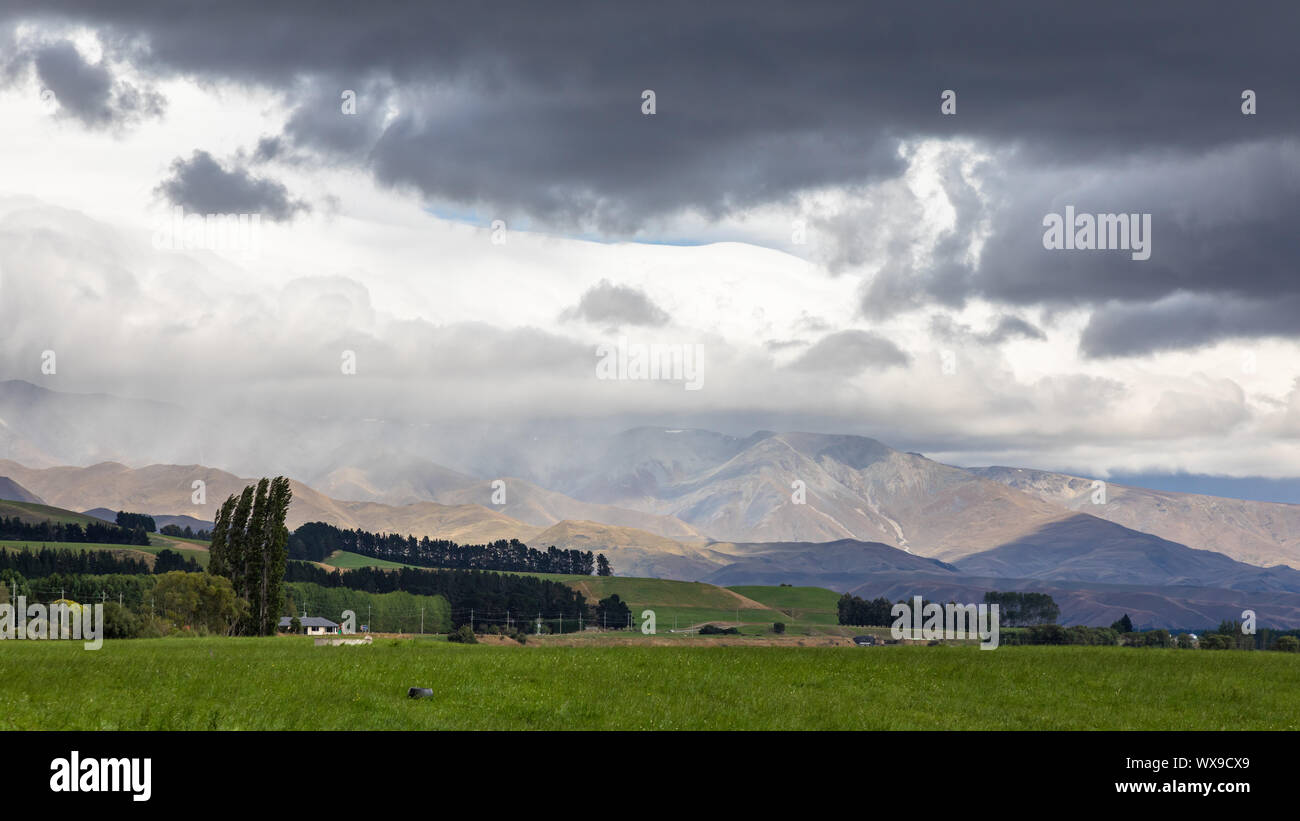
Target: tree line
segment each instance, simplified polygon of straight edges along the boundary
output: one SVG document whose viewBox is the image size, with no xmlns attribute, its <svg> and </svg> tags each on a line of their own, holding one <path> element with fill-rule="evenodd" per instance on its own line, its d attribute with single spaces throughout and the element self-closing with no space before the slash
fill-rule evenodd
<svg viewBox="0 0 1300 821">
<path fill-rule="evenodd" d="M 201 529 L 197 531 L 193 530 L 191 526 L 187 526 L 183 528 L 174 524 L 169 524 L 162 527 L 159 532 L 165 535 L 179 538 L 196 539 L 207 541 L 212 537 L 209 531 Z"/>
<path fill-rule="evenodd" d="M 178 572 L 97 575 L 56 573 L 43 578 L 27 578 L 12 568 L 0 571 L 0 603 L 11 603 L 15 596 L 25 597 L 28 602 L 50 602 L 57 598 L 64 598 L 84 604 L 103 604 L 105 639 L 148 638 L 183 635 L 228 635 L 242 609 L 228 580 L 200 572 Z"/>
<path fill-rule="evenodd" d="M 145 559 L 117 555 L 107 550 L 93 550 L 79 551 L 42 547 L 39 551 L 17 550 L 12 552 L 0 547 L 0 570 L 13 570 L 28 578 L 46 577 L 57 573 L 97 575 L 114 574 L 159 574 L 171 571 L 201 572 L 203 568 L 192 558 L 187 558 L 175 551 L 163 549 L 157 555 L 152 569 Z"/>
<path fill-rule="evenodd" d="M 984 596 L 984 603 L 999 605 L 999 624 L 1007 627 L 1038 624 L 1054 624 L 1059 617 L 1059 608 L 1050 595 L 1030 592 L 1005 592 L 989 591 Z M 868 600 L 846 593 L 837 602 L 839 625 L 890 627 L 896 621 L 891 611 L 894 605 L 888 598 L 880 597 Z M 906 599 L 899 599 L 900 603 L 913 604 Z M 923 607 L 931 602 L 923 600 Z"/>
<path fill-rule="evenodd" d="M 339 528 L 324 522 L 305 523 L 295 530 L 289 539 L 289 559 L 321 562 L 334 552 L 341 550 L 372 558 L 419 566 L 453 569 L 546 573 L 580 575 L 612 575 L 612 567 L 604 555 L 595 555 L 592 551 L 562 550 L 552 546 L 544 551 L 531 548 L 516 539 L 500 540 L 487 544 L 462 545 L 449 540 L 422 538 Z"/>
<path fill-rule="evenodd" d="M 525 619 L 534 614 L 564 613 L 590 620 L 591 612 L 583 595 L 562 583 L 546 579 L 485 571 L 400 569 L 387 570 L 365 567 L 342 572 L 329 572 L 315 565 L 300 561 L 289 561 L 285 574 L 286 583 L 306 582 L 326 587 L 342 587 L 372 593 L 408 592 L 416 595 L 445 597 L 450 606 L 453 627 L 469 623 L 476 613 L 482 618 L 491 614 L 511 612 Z"/>
<path fill-rule="evenodd" d="M 152 516 L 146 514 L 134 513 L 119 511 L 116 515 L 115 519 L 118 526 L 129 530 L 141 529 L 147 532 L 156 532 L 157 528 L 156 523 Z"/>
<path fill-rule="evenodd" d="M 0 517 L 0 540 L 110 544 L 146 546 L 150 544 L 147 532 L 142 528 L 128 529 L 111 523 L 89 522 L 84 525 L 74 522 L 57 522 L 49 520 L 33 523 L 28 522 L 16 517 Z"/>
<path fill-rule="evenodd" d="M 1050 595 L 1044 593 L 1011 591 L 1007 592 L 990 591 L 985 593 L 983 601 L 987 604 L 997 604 L 999 608 L 999 624 L 1009 627 L 1056 623 L 1060 614 L 1059 607 Z"/>
<path fill-rule="evenodd" d="M 884 627 L 892 625 L 895 619 L 890 613 L 894 603 L 882 596 L 871 600 L 866 600 L 845 592 L 837 602 L 838 620 L 839 625 L 866 626 L 879 626 Z"/>
</svg>

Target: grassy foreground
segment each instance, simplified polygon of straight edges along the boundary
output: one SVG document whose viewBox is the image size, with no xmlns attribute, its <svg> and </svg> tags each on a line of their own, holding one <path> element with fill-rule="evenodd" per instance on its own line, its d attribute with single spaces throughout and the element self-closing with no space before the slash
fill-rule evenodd
<svg viewBox="0 0 1300 821">
<path fill-rule="evenodd" d="M 463 646 L 440 641 L 379 639 L 369 647 L 317 647 L 307 638 L 111 640 L 99 651 L 86 651 L 73 641 L 0 642 L 0 728 L 61 730 L 356 729 L 1299 729 L 1300 697 L 1295 690 L 1300 658 L 1285 653 L 1155 650 L 1091 647 L 1008 647 L 993 651 L 956 647 L 817 648 L 777 647 L 573 647 Z M 432 687 L 434 699 L 407 700 L 408 686 Z"/>
</svg>

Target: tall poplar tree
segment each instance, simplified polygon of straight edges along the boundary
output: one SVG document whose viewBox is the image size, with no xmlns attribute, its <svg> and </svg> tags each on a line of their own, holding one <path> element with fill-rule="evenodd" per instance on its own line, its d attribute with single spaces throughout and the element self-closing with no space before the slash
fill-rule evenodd
<svg viewBox="0 0 1300 821">
<path fill-rule="evenodd" d="M 275 631 L 283 604 L 283 577 L 287 560 L 288 530 L 285 523 L 292 494 L 288 478 L 278 477 L 271 480 L 263 478 L 254 486 L 247 486 L 238 497 L 231 495 L 219 509 L 214 525 L 210 553 L 209 573 L 229 578 L 236 593 L 248 605 L 246 613 L 235 630 L 243 635 L 267 635 Z"/>
<path fill-rule="evenodd" d="M 210 554 L 208 573 L 229 578 L 229 561 L 228 536 L 230 524 L 236 502 L 235 496 L 231 495 L 220 507 L 215 519 L 209 550 Z"/>
</svg>

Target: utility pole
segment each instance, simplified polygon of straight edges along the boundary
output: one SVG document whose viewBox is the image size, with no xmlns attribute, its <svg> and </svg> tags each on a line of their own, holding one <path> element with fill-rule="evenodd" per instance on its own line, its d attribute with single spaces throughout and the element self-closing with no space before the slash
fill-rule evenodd
<svg viewBox="0 0 1300 821">
<path fill-rule="evenodd" d="M 474 629 L 474 610 L 475 609 L 471 608 L 471 617 L 470 624 L 472 633 Z"/>
<path fill-rule="evenodd" d="M 422 605 L 421 610 L 421 614 L 420 631 L 422 635 L 424 632 L 424 608 Z"/>
<path fill-rule="evenodd" d="M 371 623 L 371 606 L 368 602 L 367 609 L 367 629 L 369 632 L 373 632 L 373 626 Z"/>
<path fill-rule="evenodd" d="M 540 636 L 541 618 L 541 612 L 539 611 L 537 620 L 536 625 L 536 634 Z"/>
</svg>

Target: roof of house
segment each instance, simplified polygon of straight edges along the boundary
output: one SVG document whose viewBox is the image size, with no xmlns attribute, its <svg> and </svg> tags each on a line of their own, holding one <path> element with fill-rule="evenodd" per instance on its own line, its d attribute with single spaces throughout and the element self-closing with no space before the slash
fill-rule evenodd
<svg viewBox="0 0 1300 821">
<path fill-rule="evenodd" d="M 338 627 L 338 624 L 322 617 L 299 617 L 300 624 L 304 627 Z M 279 627 L 289 627 L 293 618 L 287 616 L 280 619 Z"/>
</svg>

